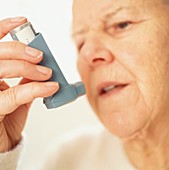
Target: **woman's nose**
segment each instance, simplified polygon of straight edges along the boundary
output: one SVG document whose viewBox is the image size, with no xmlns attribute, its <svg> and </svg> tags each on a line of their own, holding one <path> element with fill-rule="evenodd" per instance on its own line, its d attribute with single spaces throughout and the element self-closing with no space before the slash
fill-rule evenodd
<svg viewBox="0 0 169 170">
<path fill-rule="evenodd" d="M 107 48 L 100 44 L 101 45 L 92 43 L 86 43 L 82 48 L 80 54 L 82 60 L 86 60 L 84 62 L 90 66 L 91 67 L 95 67 L 100 65 L 107 64 L 113 61 L 114 59 L 113 55 L 112 54 Z"/>
</svg>

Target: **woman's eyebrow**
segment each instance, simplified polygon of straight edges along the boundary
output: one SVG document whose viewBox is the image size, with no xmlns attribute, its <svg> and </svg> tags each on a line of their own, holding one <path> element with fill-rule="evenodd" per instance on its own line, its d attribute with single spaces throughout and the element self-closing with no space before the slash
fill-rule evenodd
<svg viewBox="0 0 169 170">
<path fill-rule="evenodd" d="M 124 7 L 120 7 L 116 9 L 112 8 L 111 8 L 105 12 L 101 17 L 100 15 L 100 19 L 103 21 L 107 21 L 110 17 L 111 18 L 115 16 L 121 12 L 126 11 L 130 11 L 134 9 L 130 6 L 122 6 Z"/>
<path fill-rule="evenodd" d="M 83 27 L 80 28 L 76 30 L 77 31 L 72 32 L 71 37 L 74 38 L 78 35 L 81 34 L 82 34 L 88 30 Z"/>
</svg>

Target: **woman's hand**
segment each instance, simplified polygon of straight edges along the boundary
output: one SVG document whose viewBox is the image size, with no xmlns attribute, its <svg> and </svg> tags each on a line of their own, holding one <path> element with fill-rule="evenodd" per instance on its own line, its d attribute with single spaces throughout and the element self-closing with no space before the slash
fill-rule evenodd
<svg viewBox="0 0 169 170">
<path fill-rule="evenodd" d="M 43 59 L 43 54 L 38 50 L 29 47 L 17 41 L 11 42 L 0 42 L 0 152 L 4 152 L 9 150 L 13 148 L 19 141 L 21 137 L 21 133 L 23 129 L 27 116 L 31 102 L 36 98 L 41 97 L 47 97 L 55 93 L 58 89 L 58 84 L 55 82 L 39 82 L 46 80 L 50 78 L 52 74 L 52 70 L 48 68 L 42 66 L 36 65 Z M 0 21 L 0 39 L 2 39 L 9 31 L 26 22 L 28 19 L 21 17 L 15 18 L 10 18 Z M 15 78 L 17 77 L 23 77 L 19 84 L 13 87 L 9 87 L 9 86 L 6 82 L 1 79 L 6 78 Z"/>
</svg>

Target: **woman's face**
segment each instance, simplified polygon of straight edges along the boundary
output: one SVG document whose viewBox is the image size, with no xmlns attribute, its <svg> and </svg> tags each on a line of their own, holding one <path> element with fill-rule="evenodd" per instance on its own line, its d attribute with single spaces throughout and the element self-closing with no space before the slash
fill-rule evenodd
<svg viewBox="0 0 169 170">
<path fill-rule="evenodd" d="M 118 135 L 119 137 L 126 138 L 137 133 L 152 121 L 156 117 L 169 109 L 169 104 L 166 103 L 169 101 L 169 93 L 168 89 L 169 85 L 169 13 L 166 6 L 158 0 L 148 0 L 144 1 L 140 0 L 92 0 L 74 0 L 73 11 L 73 36 L 78 49 L 78 67 L 82 80 L 85 85 L 89 102 L 103 124 L 114 134 Z"/>
</svg>

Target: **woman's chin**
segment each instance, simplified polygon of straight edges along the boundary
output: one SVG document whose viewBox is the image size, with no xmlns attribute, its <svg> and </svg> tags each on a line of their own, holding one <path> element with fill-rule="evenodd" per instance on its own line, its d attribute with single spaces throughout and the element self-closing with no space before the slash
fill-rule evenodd
<svg viewBox="0 0 169 170">
<path fill-rule="evenodd" d="M 104 125 L 112 134 L 117 136 L 122 139 L 130 139 L 135 137 L 139 135 L 146 126 L 148 123 L 149 117 L 145 114 L 136 114 L 120 112 L 118 112 L 108 115 L 105 114 L 104 117 L 100 117 L 101 120 Z"/>
<path fill-rule="evenodd" d="M 118 130 L 116 126 L 116 128 L 112 127 L 106 127 L 112 134 L 118 137 L 123 140 L 127 140 L 135 138 L 141 131 L 142 130 L 138 128 L 132 129 L 128 129 L 130 128 L 125 129 L 122 127 L 123 128 L 119 127 Z"/>
<path fill-rule="evenodd" d="M 112 134 L 118 137 L 124 141 L 130 140 L 139 137 L 142 132 L 142 128 L 140 129 L 135 128 L 137 129 L 131 129 L 123 130 L 125 129 L 122 130 L 118 129 L 118 131 L 111 128 L 112 127 L 109 128 L 107 127 Z"/>
</svg>

